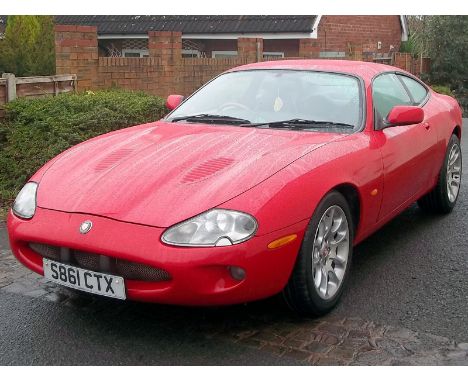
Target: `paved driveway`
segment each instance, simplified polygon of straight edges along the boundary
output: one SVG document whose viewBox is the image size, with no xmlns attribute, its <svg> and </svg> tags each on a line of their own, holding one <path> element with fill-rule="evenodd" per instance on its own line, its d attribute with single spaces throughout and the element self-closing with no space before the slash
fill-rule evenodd
<svg viewBox="0 0 468 382">
<path fill-rule="evenodd" d="M 433 216 L 425 214 L 414 205 L 356 248 L 350 282 L 339 306 L 329 315 L 320 319 L 306 319 L 295 316 L 275 299 L 239 306 L 220 308 L 186 308 L 113 301 L 81 295 L 47 282 L 18 264 L 9 251 L 4 226 L 0 226 L 0 364 L 312 364 L 468 364 L 468 177 L 465 176 L 458 204 L 453 213 L 447 216 Z M 463 148 L 464 157 L 468 159 L 468 145 L 465 141 Z M 465 160 L 464 173 L 468 172 Z"/>
</svg>

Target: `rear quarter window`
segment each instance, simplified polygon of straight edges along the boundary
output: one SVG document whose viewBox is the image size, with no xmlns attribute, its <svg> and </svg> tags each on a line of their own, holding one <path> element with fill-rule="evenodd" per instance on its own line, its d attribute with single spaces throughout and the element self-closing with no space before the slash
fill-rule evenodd
<svg viewBox="0 0 468 382">
<path fill-rule="evenodd" d="M 428 92 L 426 88 L 414 79 L 404 76 L 399 76 L 399 77 L 403 82 L 407 88 L 414 100 L 417 105 L 421 104 L 426 98 Z"/>
</svg>

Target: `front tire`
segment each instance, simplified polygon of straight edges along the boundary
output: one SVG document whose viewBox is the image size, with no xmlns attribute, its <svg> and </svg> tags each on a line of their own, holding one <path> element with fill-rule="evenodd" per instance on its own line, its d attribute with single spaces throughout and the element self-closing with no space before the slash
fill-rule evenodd
<svg viewBox="0 0 468 382">
<path fill-rule="evenodd" d="M 333 190 L 323 198 L 316 209 L 309 223 L 290 279 L 283 293 L 286 302 L 290 308 L 301 314 L 319 316 L 327 313 L 336 305 L 342 293 L 350 271 L 353 247 L 354 229 L 351 212 L 348 203 L 341 193 Z"/>
<path fill-rule="evenodd" d="M 460 141 L 456 135 L 452 135 L 448 145 L 443 164 L 439 174 L 436 186 L 427 194 L 418 200 L 419 207 L 428 212 L 447 214 L 452 211 L 457 201 L 461 185 L 462 165 L 462 154 L 460 145 Z"/>
</svg>

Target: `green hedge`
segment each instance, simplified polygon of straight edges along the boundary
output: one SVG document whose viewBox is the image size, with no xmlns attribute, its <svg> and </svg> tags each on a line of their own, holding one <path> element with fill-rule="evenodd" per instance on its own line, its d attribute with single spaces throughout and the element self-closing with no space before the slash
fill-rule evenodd
<svg viewBox="0 0 468 382">
<path fill-rule="evenodd" d="M 118 90 L 91 92 L 76 94 L 64 94 L 54 97 L 31 99 L 19 99 L 6 105 L 6 116 L 4 120 L 0 120 L 0 214 L 4 213 L 21 187 L 34 172 L 50 159 L 70 147 L 95 136 L 119 129 L 160 119 L 166 112 L 164 102 L 161 98 L 140 93 Z"/>
<path fill-rule="evenodd" d="M 448 86 L 440 85 L 432 85 L 431 88 L 436 92 L 441 94 L 448 95 L 453 97 L 454 95 L 450 88 Z"/>
</svg>

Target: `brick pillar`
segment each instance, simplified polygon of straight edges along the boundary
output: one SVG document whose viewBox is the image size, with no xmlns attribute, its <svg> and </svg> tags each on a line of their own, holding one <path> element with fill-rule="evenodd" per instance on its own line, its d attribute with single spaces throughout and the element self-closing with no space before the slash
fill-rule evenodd
<svg viewBox="0 0 468 382">
<path fill-rule="evenodd" d="M 149 56 L 158 59 L 154 68 L 159 72 L 157 87 L 157 94 L 161 96 L 165 96 L 169 94 L 182 94 L 183 83 L 180 74 L 182 66 L 182 33 L 171 31 L 148 31 L 148 39 Z"/>
<path fill-rule="evenodd" d="M 242 37 L 237 39 L 238 51 L 238 57 L 245 59 L 249 62 L 257 62 L 263 59 L 263 38 L 246 38 Z"/>
<path fill-rule="evenodd" d="M 317 58 L 319 57 L 320 49 L 319 45 L 317 41 L 317 40 L 310 38 L 303 38 L 299 40 L 299 57 L 304 58 Z"/>
<path fill-rule="evenodd" d="M 98 78 L 98 67 L 99 63 L 98 54 L 97 28 L 93 26 L 63 25 L 55 25 L 55 32 L 56 70 L 56 74 L 76 74 L 78 81 L 78 90 L 83 90 L 97 88 Z"/>
<path fill-rule="evenodd" d="M 148 31 L 149 42 L 148 44 L 150 57 L 160 58 L 163 65 L 172 65 L 180 63 L 182 55 L 182 32 L 164 31 Z"/>
</svg>

